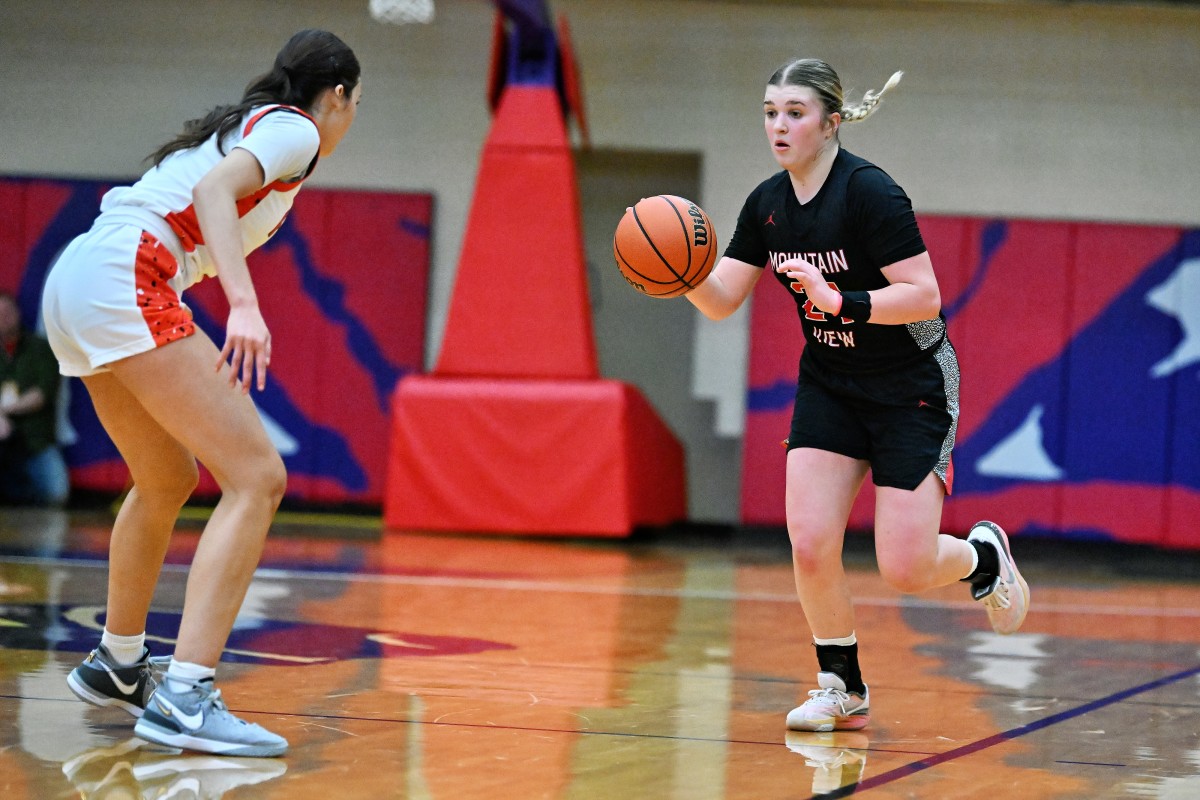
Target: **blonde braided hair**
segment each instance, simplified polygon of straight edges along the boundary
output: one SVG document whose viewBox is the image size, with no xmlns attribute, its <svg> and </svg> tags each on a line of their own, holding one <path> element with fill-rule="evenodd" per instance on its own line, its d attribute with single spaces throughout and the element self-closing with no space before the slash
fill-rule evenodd
<svg viewBox="0 0 1200 800">
<path fill-rule="evenodd" d="M 878 92 L 867 91 L 859 102 L 853 105 L 844 105 L 843 91 L 840 78 L 830 65 L 821 59 L 805 58 L 791 61 L 777 69 L 767 83 L 772 86 L 805 86 L 813 89 L 819 97 L 825 118 L 835 113 L 839 113 L 843 122 L 856 122 L 864 120 L 874 112 L 884 94 L 896 86 L 904 73 L 900 71 L 895 72 Z"/>
<path fill-rule="evenodd" d="M 874 112 L 884 94 L 897 85 L 903 75 L 903 71 L 896 71 L 878 92 L 870 91 L 865 92 L 859 103 L 853 106 L 843 107 L 840 111 L 843 122 L 856 122 L 865 119 Z"/>
</svg>

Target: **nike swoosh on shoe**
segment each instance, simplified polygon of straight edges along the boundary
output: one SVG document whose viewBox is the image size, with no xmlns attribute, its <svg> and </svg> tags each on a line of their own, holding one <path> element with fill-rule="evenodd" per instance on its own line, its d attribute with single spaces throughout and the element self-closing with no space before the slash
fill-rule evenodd
<svg viewBox="0 0 1200 800">
<path fill-rule="evenodd" d="M 126 683 L 119 678 L 113 669 L 106 665 L 103 665 L 109 677 L 119 691 L 126 695 L 132 695 L 137 691 L 138 683 L 130 684 Z"/>
<path fill-rule="evenodd" d="M 198 730 L 203 723 L 204 719 L 203 710 L 199 711 L 193 714 L 186 714 L 168 701 L 155 696 L 154 701 L 159 709 L 165 716 L 173 718 L 177 720 L 188 730 L 194 732 Z"/>
</svg>

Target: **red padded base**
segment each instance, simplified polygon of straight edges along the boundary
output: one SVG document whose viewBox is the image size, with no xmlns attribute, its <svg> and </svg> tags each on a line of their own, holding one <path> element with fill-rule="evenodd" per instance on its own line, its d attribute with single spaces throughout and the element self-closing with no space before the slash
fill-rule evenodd
<svg viewBox="0 0 1200 800">
<path fill-rule="evenodd" d="M 385 526 L 391 529 L 456 532 L 626 536 L 637 526 L 665 525 L 686 518 L 685 466 L 682 446 L 635 386 L 612 380 L 533 380 L 408 376 L 395 389 L 388 472 L 383 505 Z"/>
</svg>

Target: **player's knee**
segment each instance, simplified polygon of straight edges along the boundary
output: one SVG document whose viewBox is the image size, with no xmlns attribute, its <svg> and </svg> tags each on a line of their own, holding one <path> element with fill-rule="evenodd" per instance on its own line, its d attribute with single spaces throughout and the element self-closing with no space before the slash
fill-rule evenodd
<svg viewBox="0 0 1200 800">
<path fill-rule="evenodd" d="M 199 471 L 194 459 L 179 459 L 169 465 L 156 464 L 154 470 L 148 473 L 133 475 L 134 483 L 137 487 L 140 495 L 147 500 L 159 500 L 167 504 L 181 506 L 189 499 L 199 484 Z"/>
<path fill-rule="evenodd" d="M 903 556 L 892 558 L 880 558 L 878 562 L 879 571 L 884 580 L 893 588 L 900 592 L 912 594 L 918 593 L 930 588 L 930 578 L 933 573 L 932 566 L 919 559 Z"/>
<path fill-rule="evenodd" d="M 274 507 L 278 507 L 286 491 L 287 477 L 285 465 L 277 452 L 272 452 L 271 457 L 266 458 L 261 470 L 257 472 L 258 482 L 258 490 Z"/>
<path fill-rule="evenodd" d="M 287 476 L 285 466 L 277 451 L 264 448 L 258 452 L 242 454 L 234 468 L 224 473 L 218 478 L 223 494 L 240 496 L 257 503 L 264 502 L 270 504 L 273 508 L 278 506 L 286 489 Z"/>
<path fill-rule="evenodd" d="M 181 464 L 176 479 L 176 484 L 173 488 L 177 495 L 182 497 L 184 502 L 190 497 L 199 485 L 199 472 L 197 464 L 194 460 L 189 460 L 185 464 Z"/>
<path fill-rule="evenodd" d="M 832 560 L 840 560 L 840 549 L 834 537 L 827 536 L 818 531 L 797 526 L 789 526 L 793 564 L 802 573 L 817 572 L 827 568 Z"/>
</svg>

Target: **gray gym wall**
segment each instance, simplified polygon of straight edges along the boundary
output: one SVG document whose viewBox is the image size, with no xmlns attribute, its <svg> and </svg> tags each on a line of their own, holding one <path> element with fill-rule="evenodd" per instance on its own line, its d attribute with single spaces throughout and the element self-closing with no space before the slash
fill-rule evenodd
<svg viewBox="0 0 1200 800">
<path fill-rule="evenodd" d="M 723 245 L 747 191 L 775 169 L 761 126 L 761 92 L 775 66 L 795 55 L 819 55 L 837 68 L 852 100 L 902 68 L 906 78 L 869 121 L 843 129 L 842 144 L 886 167 L 924 213 L 1200 225 L 1200 6 L 1184 3 L 1060 2 L 1033 0 L 950 2 L 885 0 L 842 3 L 692 0 L 550 0 L 551 8 L 569 18 L 582 73 L 594 153 L 580 157 L 580 178 L 600 362 L 606 376 L 637 382 L 689 448 L 691 517 L 698 522 L 735 522 L 738 514 L 738 442 L 744 409 L 747 310 L 720 324 L 702 321 L 685 301 L 651 301 L 632 295 L 616 276 L 607 243 L 623 207 L 644 194 L 689 190 L 712 217 Z M 0 174 L 119 178 L 139 175 L 144 155 L 210 106 L 234 100 L 296 28 L 329 27 L 355 48 L 364 66 L 364 98 L 356 128 L 314 177 L 314 186 L 429 191 L 436 197 L 427 359 L 438 350 L 481 145 L 490 123 L 484 95 L 494 8 L 483 0 L 438 0 L 432 25 L 389 27 L 369 19 L 366 0 L 57 0 L 3 0 L 0 11 Z"/>
</svg>

